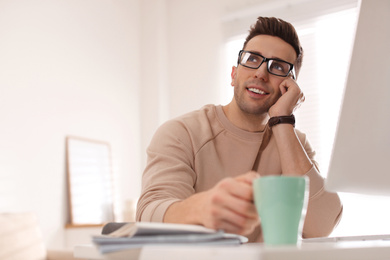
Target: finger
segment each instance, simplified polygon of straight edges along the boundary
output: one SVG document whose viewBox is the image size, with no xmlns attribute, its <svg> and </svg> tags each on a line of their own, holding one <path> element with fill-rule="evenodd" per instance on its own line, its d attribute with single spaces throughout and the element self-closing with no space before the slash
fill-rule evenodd
<svg viewBox="0 0 390 260">
<path fill-rule="evenodd" d="M 279 87 L 280 89 L 281 95 L 283 95 L 287 92 L 289 87 L 286 81 L 287 80 L 284 80 Z"/>
<path fill-rule="evenodd" d="M 213 208 L 220 208 L 227 209 L 236 213 L 242 215 L 246 217 L 256 217 L 257 213 L 255 207 L 253 203 L 253 190 L 252 185 L 242 182 L 236 181 L 232 179 L 226 179 L 218 185 L 213 193 L 209 196 L 209 200 Z"/>
<path fill-rule="evenodd" d="M 287 79 L 283 80 L 279 87 L 282 95 L 286 93 L 290 88 L 294 86 L 298 86 L 295 80 L 291 78 L 285 78 Z"/>
<path fill-rule="evenodd" d="M 227 190 L 227 194 L 231 195 L 233 197 L 237 198 L 237 199 L 251 202 L 253 199 L 253 189 L 252 184 L 250 184 L 246 182 L 241 181 L 236 181 L 234 185 L 231 186 L 229 190 Z"/>
<path fill-rule="evenodd" d="M 235 180 L 247 183 L 251 185 L 252 185 L 254 179 L 256 179 L 260 177 L 260 176 L 257 172 L 253 171 L 251 171 L 245 174 L 240 175 L 234 178 Z"/>
<path fill-rule="evenodd" d="M 214 229 L 221 230 L 222 230 L 227 233 L 240 234 L 242 233 L 243 229 L 240 227 L 229 221 L 223 220 L 217 225 L 219 226 L 214 227 Z"/>
<path fill-rule="evenodd" d="M 257 213 L 256 208 L 253 202 L 253 196 L 249 199 L 242 199 L 238 197 L 232 196 L 228 198 L 227 197 L 226 204 L 223 205 L 223 207 L 235 213 L 243 216 L 247 218 L 255 218 L 257 217 Z"/>
<path fill-rule="evenodd" d="M 220 221 L 218 225 L 219 226 L 218 228 L 224 230 L 229 233 L 244 234 L 248 234 L 253 231 L 254 227 L 259 223 L 259 221 L 258 217 L 254 218 L 247 218 L 240 215 L 232 211 L 227 210 L 222 212 L 224 217 Z"/>
<path fill-rule="evenodd" d="M 252 185 L 253 179 L 257 178 L 256 177 L 256 175 L 253 171 L 253 173 L 241 175 L 233 179 L 234 178 L 228 178 L 224 179 L 220 182 L 217 184 L 216 189 L 220 191 L 216 193 L 223 194 L 225 194 L 225 196 L 230 194 L 236 197 L 250 201 L 252 199 L 253 193 L 253 189 Z"/>
</svg>

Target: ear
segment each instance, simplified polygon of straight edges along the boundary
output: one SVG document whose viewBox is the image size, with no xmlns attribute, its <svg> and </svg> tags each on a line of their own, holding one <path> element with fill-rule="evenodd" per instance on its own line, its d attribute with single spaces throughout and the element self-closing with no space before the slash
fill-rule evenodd
<svg viewBox="0 0 390 260">
<path fill-rule="evenodd" d="M 232 65 L 231 80 L 231 86 L 234 86 L 234 84 L 236 77 L 237 71 L 237 67 L 233 66 Z"/>
</svg>

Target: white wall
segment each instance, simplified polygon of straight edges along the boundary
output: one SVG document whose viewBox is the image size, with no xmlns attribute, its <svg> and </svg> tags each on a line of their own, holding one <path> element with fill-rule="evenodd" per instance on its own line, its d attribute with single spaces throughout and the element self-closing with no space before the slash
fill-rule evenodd
<svg viewBox="0 0 390 260">
<path fill-rule="evenodd" d="M 220 44 L 219 15 L 219 1 L 122 0 L 108 1 L 84 0 L 29 1 L 25 0 L 0 0 L 0 212 L 19 211 L 33 211 L 37 213 L 46 243 L 49 248 L 68 247 L 76 237 L 88 237 L 83 234 L 73 229 L 66 231 L 64 227 L 68 217 L 65 154 L 65 136 L 71 135 L 106 141 L 112 145 L 114 171 L 116 175 L 120 206 L 128 199 L 138 198 L 140 190 L 140 176 L 145 163 L 145 150 L 153 133 L 160 124 L 168 119 L 210 103 L 218 103 L 218 73 Z"/>
<path fill-rule="evenodd" d="M 240 2 L 229 0 L 115 0 L 111 1 L 95 0 L 33 0 L 0 0 L 0 212 L 13 211 L 36 211 L 48 248 L 66 247 L 73 244 L 77 237 L 87 240 L 89 231 L 64 230 L 68 214 L 66 192 L 65 139 L 66 135 L 72 135 L 111 142 L 113 157 L 113 164 L 119 196 L 119 207 L 123 206 L 125 200 L 139 197 L 141 172 L 145 164 L 145 150 L 153 133 L 162 122 L 210 103 L 219 103 L 221 78 L 230 76 L 221 74 L 224 35 L 223 16 L 245 6 L 268 1 L 264 0 Z"/>
<path fill-rule="evenodd" d="M 145 162 L 145 150 L 153 133 L 162 122 L 210 103 L 219 104 L 222 78 L 230 76 L 221 73 L 224 40 L 238 29 L 244 34 L 254 19 L 241 19 L 243 14 L 254 18 L 265 13 L 252 12 L 253 7 L 259 8 L 261 3 L 270 10 L 276 6 L 274 0 L 109 0 L 0 0 L 0 212 L 31 210 L 37 212 L 48 247 L 52 248 L 69 246 L 76 237 L 90 238 L 74 231 L 66 232 L 64 228 L 67 214 L 65 160 L 65 136 L 72 135 L 107 141 L 112 145 L 114 170 L 116 175 L 120 206 L 128 199 L 139 197 L 141 175 Z M 285 7 L 293 0 L 280 0 Z M 236 24 L 237 28 L 229 27 Z"/>
<path fill-rule="evenodd" d="M 168 33 L 169 45 L 168 43 L 169 65 L 170 107 L 171 115 L 176 116 L 195 109 L 199 109 L 202 106 L 209 103 L 217 103 L 219 100 L 219 92 L 221 62 L 220 57 L 222 53 L 222 48 L 221 13 L 223 9 L 222 1 L 215 1 L 170 0 L 168 6 L 169 17 L 168 22 L 169 29 Z"/>
<path fill-rule="evenodd" d="M 64 227 L 67 215 L 65 160 L 65 136 L 71 135 L 106 141 L 112 145 L 114 169 L 117 177 L 122 199 L 138 197 L 141 165 L 140 159 L 139 96 L 140 73 L 139 64 L 139 2 L 135 0 L 98 1 L 92 0 L 44 0 L 40 1 L 18 0 L 0 0 L 0 211 L 36 211 L 48 247 L 64 247 Z"/>
<path fill-rule="evenodd" d="M 142 0 L 141 5 L 141 40 L 140 53 L 141 75 L 141 101 L 140 106 L 141 114 L 141 160 L 143 167 L 146 157 L 145 150 L 149 143 L 152 136 L 159 125 L 169 119 L 199 108 L 206 104 L 213 103 L 219 104 L 220 100 L 221 68 L 221 57 L 223 53 L 222 44 L 223 37 L 222 26 L 222 15 L 230 1 L 222 0 Z"/>
</svg>

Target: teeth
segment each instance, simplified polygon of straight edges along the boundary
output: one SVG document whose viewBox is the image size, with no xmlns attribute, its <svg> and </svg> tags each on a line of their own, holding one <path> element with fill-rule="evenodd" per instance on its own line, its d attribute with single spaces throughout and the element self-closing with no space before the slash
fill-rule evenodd
<svg viewBox="0 0 390 260">
<path fill-rule="evenodd" d="M 263 94 L 261 95 L 267 94 L 265 92 L 259 89 L 253 88 L 249 88 L 250 91 L 258 94 Z"/>
</svg>

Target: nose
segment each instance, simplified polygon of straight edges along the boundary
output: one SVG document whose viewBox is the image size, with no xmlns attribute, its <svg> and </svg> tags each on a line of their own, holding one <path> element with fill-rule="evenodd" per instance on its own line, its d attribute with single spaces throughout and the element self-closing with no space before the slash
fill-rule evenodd
<svg viewBox="0 0 390 260">
<path fill-rule="evenodd" d="M 267 81 L 269 76 L 269 74 L 267 68 L 267 64 L 266 62 L 262 62 L 262 63 L 259 68 L 255 70 L 255 72 L 254 77 L 260 79 L 264 80 L 262 81 Z"/>
</svg>

